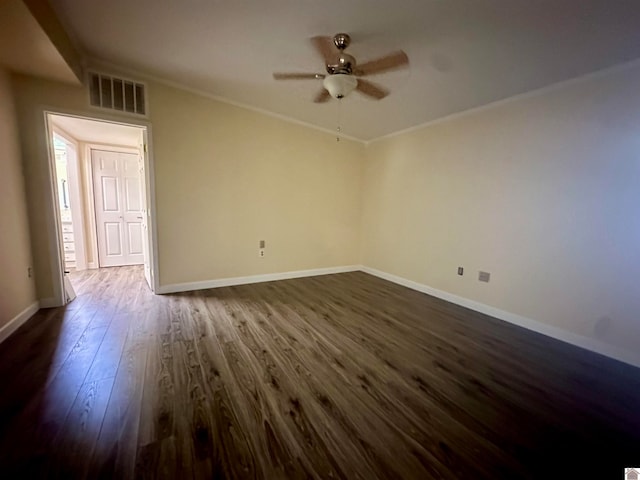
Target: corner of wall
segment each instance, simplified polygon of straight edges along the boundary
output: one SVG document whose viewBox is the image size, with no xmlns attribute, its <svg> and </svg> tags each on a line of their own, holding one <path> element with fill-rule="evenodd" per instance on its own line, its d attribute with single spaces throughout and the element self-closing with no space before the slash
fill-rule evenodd
<svg viewBox="0 0 640 480">
<path fill-rule="evenodd" d="M 20 147 L 18 125 L 15 109 L 14 94 L 8 72 L 0 69 L 0 104 L 7 107 L 0 109 L 0 156 L 2 171 L 0 178 L 0 190 L 3 196 L 0 206 L 0 244 L 0 284 L 0 327 L 13 324 L 21 314 L 36 302 L 35 284 L 33 276 L 33 263 L 25 184 L 25 176 Z"/>
</svg>

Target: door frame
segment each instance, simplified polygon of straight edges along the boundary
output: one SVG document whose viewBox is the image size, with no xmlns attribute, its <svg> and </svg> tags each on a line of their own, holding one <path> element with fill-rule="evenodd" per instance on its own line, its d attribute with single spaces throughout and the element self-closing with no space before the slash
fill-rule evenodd
<svg viewBox="0 0 640 480">
<path fill-rule="evenodd" d="M 49 250 L 51 257 L 51 275 L 54 297 L 47 303 L 48 307 L 62 306 L 66 304 L 64 282 L 64 265 L 62 253 L 61 222 L 60 213 L 57 207 L 58 198 L 57 183 L 55 177 L 55 155 L 52 139 L 53 125 L 50 121 L 50 115 L 66 116 L 106 123 L 114 123 L 126 126 L 138 127 L 143 129 L 143 136 L 146 140 L 146 148 L 142 151 L 145 170 L 144 180 L 147 191 L 147 211 L 149 256 L 151 279 L 150 287 L 153 293 L 157 292 L 159 288 L 159 272 L 155 183 L 155 172 L 153 154 L 152 127 L 151 122 L 135 119 L 129 119 L 123 120 L 110 117 L 102 117 L 96 113 L 81 112 L 55 108 L 42 108 L 48 163 L 46 182 L 48 186 L 48 200 L 44 213 L 54 221 L 49 224 L 48 238 Z M 93 191 L 89 197 L 93 200 Z"/>
</svg>

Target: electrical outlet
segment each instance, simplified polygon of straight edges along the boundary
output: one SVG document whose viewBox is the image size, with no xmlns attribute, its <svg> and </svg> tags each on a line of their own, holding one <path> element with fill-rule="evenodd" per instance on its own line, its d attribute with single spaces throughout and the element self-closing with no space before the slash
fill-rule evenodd
<svg viewBox="0 0 640 480">
<path fill-rule="evenodd" d="M 464 271 L 463 267 L 458 267 L 458 272 L 457 270 L 458 275 L 462 276 L 463 275 L 463 271 Z"/>
<path fill-rule="evenodd" d="M 479 275 L 478 280 L 482 282 L 489 282 L 490 280 L 490 274 L 489 272 L 479 271 Z"/>
<path fill-rule="evenodd" d="M 265 257 L 265 252 L 264 248 L 260 248 L 259 251 L 259 257 L 261 258 Z"/>
<path fill-rule="evenodd" d="M 28 278 L 30 278 L 32 277 L 32 267 L 29 267 L 27 268 Z"/>
</svg>

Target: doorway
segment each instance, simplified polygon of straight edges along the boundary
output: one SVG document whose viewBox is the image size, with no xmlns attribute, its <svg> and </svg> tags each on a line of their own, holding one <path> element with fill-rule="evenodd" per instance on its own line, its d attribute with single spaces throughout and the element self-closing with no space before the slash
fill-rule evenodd
<svg viewBox="0 0 640 480">
<path fill-rule="evenodd" d="M 73 272 L 129 265 L 143 265 L 142 271 L 150 290 L 155 291 L 154 232 L 152 228 L 153 206 L 152 163 L 147 146 L 149 133 L 147 124 L 127 124 L 65 114 L 46 112 L 46 118 L 50 150 L 52 192 L 56 202 L 54 212 L 56 227 L 55 250 L 59 255 L 59 272 L 54 272 L 63 293 L 61 301 L 65 304 L 73 298 Z"/>
</svg>

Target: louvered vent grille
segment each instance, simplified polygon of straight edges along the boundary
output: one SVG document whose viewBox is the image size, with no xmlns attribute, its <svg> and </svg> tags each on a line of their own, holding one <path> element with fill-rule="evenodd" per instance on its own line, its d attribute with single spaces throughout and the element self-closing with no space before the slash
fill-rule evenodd
<svg viewBox="0 0 640 480">
<path fill-rule="evenodd" d="M 94 73 L 89 73 L 89 80 L 90 102 L 93 106 L 142 115 L 146 115 L 145 92 L 145 87 L 143 84 L 106 75 Z"/>
</svg>

